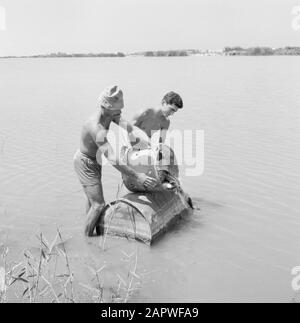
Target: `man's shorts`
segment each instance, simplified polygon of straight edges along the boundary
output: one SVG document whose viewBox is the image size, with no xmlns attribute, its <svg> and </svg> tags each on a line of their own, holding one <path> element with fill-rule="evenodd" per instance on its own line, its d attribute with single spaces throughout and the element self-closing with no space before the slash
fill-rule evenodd
<svg viewBox="0 0 300 323">
<path fill-rule="evenodd" d="M 84 154 L 79 150 L 75 153 L 74 158 L 74 167 L 80 182 L 83 186 L 91 186 L 99 184 L 101 184 L 102 170 L 102 166 L 98 164 L 96 159 L 92 159 L 92 158 Z"/>
</svg>

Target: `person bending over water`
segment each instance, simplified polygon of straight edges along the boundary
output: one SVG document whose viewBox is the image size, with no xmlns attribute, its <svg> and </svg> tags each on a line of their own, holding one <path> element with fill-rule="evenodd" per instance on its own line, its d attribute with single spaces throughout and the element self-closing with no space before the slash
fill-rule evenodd
<svg viewBox="0 0 300 323">
<path fill-rule="evenodd" d="M 150 108 L 145 110 L 139 114 L 135 116 L 133 121 L 133 125 L 139 128 L 146 133 L 150 140 L 155 132 L 160 131 L 160 143 L 164 142 L 166 137 L 166 133 L 169 128 L 170 124 L 170 118 L 174 113 L 183 108 L 183 103 L 182 99 L 179 94 L 171 91 L 166 94 L 163 98 L 160 105 L 157 109 Z"/>
<path fill-rule="evenodd" d="M 121 112 L 124 106 L 123 98 L 123 94 L 121 90 L 118 86 L 110 86 L 100 96 L 98 102 L 98 111 L 89 118 L 84 124 L 82 128 L 80 142 L 80 147 L 75 154 L 74 159 L 74 167 L 81 184 L 87 197 L 87 218 L 85 226 L 85 235 L 92 236 L 95 228 L 100 220 L 101 212 L 105 205 L 101 178 L 102 176 L 102 169 L 101 162 L 103 154 L 114 167 L 123 174 L 135 178 L 138 183 L 146 188 L 151 189 L 157 185 L 157 181 L 153 178 L 149 177 L 142 173 L 138 173 L 130 167 L 126 165 L 122 165 L 107 139 L 107 137 L 111 122 L 118 124 L 127 130 L 131 142 L 135 142 L 138 140 L 133 133 L 133 127 L 123 119 L 121 117 Z"/>
</svg>

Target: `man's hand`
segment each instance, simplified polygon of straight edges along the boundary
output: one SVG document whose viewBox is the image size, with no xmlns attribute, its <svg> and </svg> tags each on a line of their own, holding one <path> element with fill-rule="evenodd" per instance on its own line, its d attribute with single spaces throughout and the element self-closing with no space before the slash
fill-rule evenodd
<svg viewBox="0 0 300 323">
<path fill-rule="evenodd" d="M 147 189 L 154 189 L 157 184 L 158 184 L 157 180 L 142 173 L 138 173 L 137 176 L 137 183 L 142 186 L 143 186 Z"/>
</svg>

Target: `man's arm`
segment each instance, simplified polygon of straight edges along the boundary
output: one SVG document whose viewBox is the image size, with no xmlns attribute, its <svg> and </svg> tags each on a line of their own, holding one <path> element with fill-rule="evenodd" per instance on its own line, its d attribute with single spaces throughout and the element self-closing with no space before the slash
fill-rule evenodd
<svg viewBox="0 0 300 323">
<path fill-rule="evenodd" d="M 139 184 L 143 185 L 147 188 L 154 188 L 157 184 L 157 180 L 153 178 L 149 177 L 142 173 L 137 173 L 135 170 L 128 166 L 123 163 L 121 163 L 118 157 L 115 153 L 112 147 L 108 141 L 105 134 L 104 136 L 103 134 L 103 130 L 100 129 L 97 134 L 96 137 L 96 143 L 100 152 L 104 155 L 111 164 L 114 167 L 119 171 L 127 176 L 135 178 Z"/>
<path fill-rule="evenodd" d="M 133 127 L 128 121 L 124 119 L 121 116 L 113 120 L 113 122 L 120 126 L 122 128 L 127 131 L 128 136 L 130 143 L 132 146 L 138 143 L 139 141 L 137 137 L 133 134 Z"/>
<path fill-rule="evenodd" d="M 166 138 L 167 132 L 169 128 L 170 124 L 170 120 L 167 120 L 165 124 L 163 124 L 161 128 L 160 133 L 159 143 L 164 143 Z"/>
<path fill-rule="evenodd" d="M 147 142 L 140 136 L 138 132 L 132 124 L 123 118 L 121 117 L 113 121 L 120 126 L 122 128 L 127 131 L 129 140 L 131 145 L 133 146 L 137 144 L 138 143 L 142 143 L 146 146 L 150 143 L 148 142 Z"/>
</svg>

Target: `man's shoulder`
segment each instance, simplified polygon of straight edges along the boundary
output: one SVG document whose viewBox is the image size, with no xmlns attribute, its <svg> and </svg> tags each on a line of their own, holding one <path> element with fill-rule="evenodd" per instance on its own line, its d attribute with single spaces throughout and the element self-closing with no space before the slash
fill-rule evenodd
<svg viewBox="0 0 300 323">
<path fill-rule="evenodd" d="M 140 120 L 148 117 L 154 113 L 154 109 L 150 108 L 146 108 L 148 109 L 144 109 L 140 111 L 140 112 L 135 115 L 134 119 L 136 120 Z"/>
<path fill-rule="evenodd" d="M 92 116 L 86 120 L 83 125 L 83 130 L 87 133 L 88 133 L 93 136 L 95 136 L 99 131 L 104 130 L 104 127 L 100 124 L 98 120 Z"/>
<path fill-rule="evenodd" d="M 157 111 L 153 108 L 147 108 L 142 111 L 142 115 L 144 115 L 155 114 L 156 112 Z"/>
<path fill-rule="evenodd" d="M 87 130 L 85 131 L 90 131 L 95 128 L 96 124 L 96 123 L 92 118 L 91 116 L 90 118 L 86 119 L 83 124 L 83 129 Z"/>
</svg>

